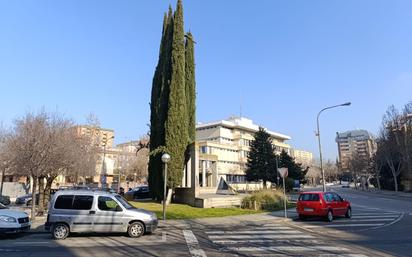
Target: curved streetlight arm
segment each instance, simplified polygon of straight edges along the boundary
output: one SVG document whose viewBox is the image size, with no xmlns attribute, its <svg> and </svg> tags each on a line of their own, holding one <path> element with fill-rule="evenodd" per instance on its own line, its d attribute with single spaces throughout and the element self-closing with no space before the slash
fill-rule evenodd
<svg viewBox="0 0 412 257">
<path fill-rule="evenodd" d="M 322 175 L 322 179 L 323 191 L 325 192 L 326 190 L 325 179 L 323 167 L 323 163 L 322 158 L 323 160 L 322 154 L 321 143 L 320 134 L 319 117 L 322 112 L 326 110 L 334 108 L 343 106 L 347 106 L 351 105 L 351 102 L 347 102 L 347 103 L 331 106 L 324 108 L 320 111 L 319 112 L 317 116 L 317 133 L 319 149 L 320 161 L 320 166 Z"/>
</svg>

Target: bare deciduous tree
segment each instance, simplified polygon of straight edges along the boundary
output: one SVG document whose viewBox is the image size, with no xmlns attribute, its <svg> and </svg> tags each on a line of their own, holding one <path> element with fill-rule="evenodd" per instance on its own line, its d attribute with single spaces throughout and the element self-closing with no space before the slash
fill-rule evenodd
<svg viewBox="0 0 412 257">
<path fill-rule="evenodd" d="M 15 121 L 14 127 L 8 138 L 6 139 L 5 146 L 7 154 L 6 158 L 10 164 L 10 168 L 18 175 L 23 175 L 31 177 L 33 182 L 32 193 L 32 219 L 35 219 L 36 199 L 36 193 L 37 183 L 39 186 L 39 212 L 42 212 L 50 196 L 50 192 L 51 186 L 56 177 L 60 175 L 67 175 L 72 176 L 92 162 L 95 152 L 90 148 L 88 139 L 80 136 L 74 128 L 72 121 L 63 117 L 56 113 L 49 114 L 43 110 L 36 114 L 32 113 L 28 113 L 22 118 Z"/>
</svg>

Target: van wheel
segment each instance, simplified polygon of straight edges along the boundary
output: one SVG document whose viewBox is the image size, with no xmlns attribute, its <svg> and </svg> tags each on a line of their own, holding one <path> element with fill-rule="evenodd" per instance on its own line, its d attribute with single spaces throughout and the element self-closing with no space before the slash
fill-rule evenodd
<svg viewBox="0 0 412 257">
<path fill-rule="evenodd" d="M 331 210 L 329 210 L 327 214 L 326 219 L 328 222 L 332 222 L 333 220 L 333 214 Z"/>
<path fill-rule="evenodd" d="M 345 217 L 350 219 L 352 215 L 351 210 L 351 208 L 349 207 L 346 212 L 345 215 Z"/>
<path fill-rule="evenodd" d="M 305 216 L 301 214 L 299 214 L 299 219 L 303 221 L 306 220 L 306 216 Z"/>
<path fill-rule="evenodd" d="M 69 234 L 69 228 L 66 224 L 62 223 L 58 223 L 54 225 L 53 224 L 52 231 L 52 235 L 53 239 L 58 240 L 62 240 L 66 238 Z"/>
<path fill-rule="evenodd" d="M 140 222 L 133 222 L 133 223 L 129 225 L 128 231 L 128 235 L 133 238 L 137 238 L 143 235 L 145 231 L 145 229 L 144 225 Z"/>
</svg>

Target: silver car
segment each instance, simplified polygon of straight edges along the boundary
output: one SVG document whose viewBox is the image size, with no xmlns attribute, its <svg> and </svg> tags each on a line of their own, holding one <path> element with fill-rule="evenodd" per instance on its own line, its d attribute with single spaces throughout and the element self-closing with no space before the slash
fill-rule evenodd
<svg viewBox="0 0 412 257">
<path fill-rule="evenodd" d="M 127 232 L 130 237 L 139 237 L 145 233 L 151 233 L 157 228 L 158 220 L 155 213 L 133 207 L 120 195 L 98 190 L 62 190 L 55 193 L 50 203 L 45 229 L 51 232 L 54 239 L 64 239 L 72 232 L 76 233 L 99 232 Z"/>
</svg>

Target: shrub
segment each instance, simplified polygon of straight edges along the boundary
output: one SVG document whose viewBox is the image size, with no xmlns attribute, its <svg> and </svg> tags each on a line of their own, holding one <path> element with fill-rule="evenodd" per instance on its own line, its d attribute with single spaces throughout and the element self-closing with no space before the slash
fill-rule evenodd
<svg viewBox="0 0 412 257">
<path fill-rule="evenodd" d="M 273 210 L 281 208 L 283 205 L 283 195 L 282 191 L 278 190 L 271 190 L 267 189 L 269 190 L 262 190 L 254 193 L 249 196 L 245 197 L 242 201 L 242 208 L 260 210 Z"/>
<path fill-rule="evenodd" d="M 285 180 L 285 187 L 287 191 L 291 191 L 293 189 L 294 185 L 294 180 L 293 178 L 287 177 Z"/>
</svg>

